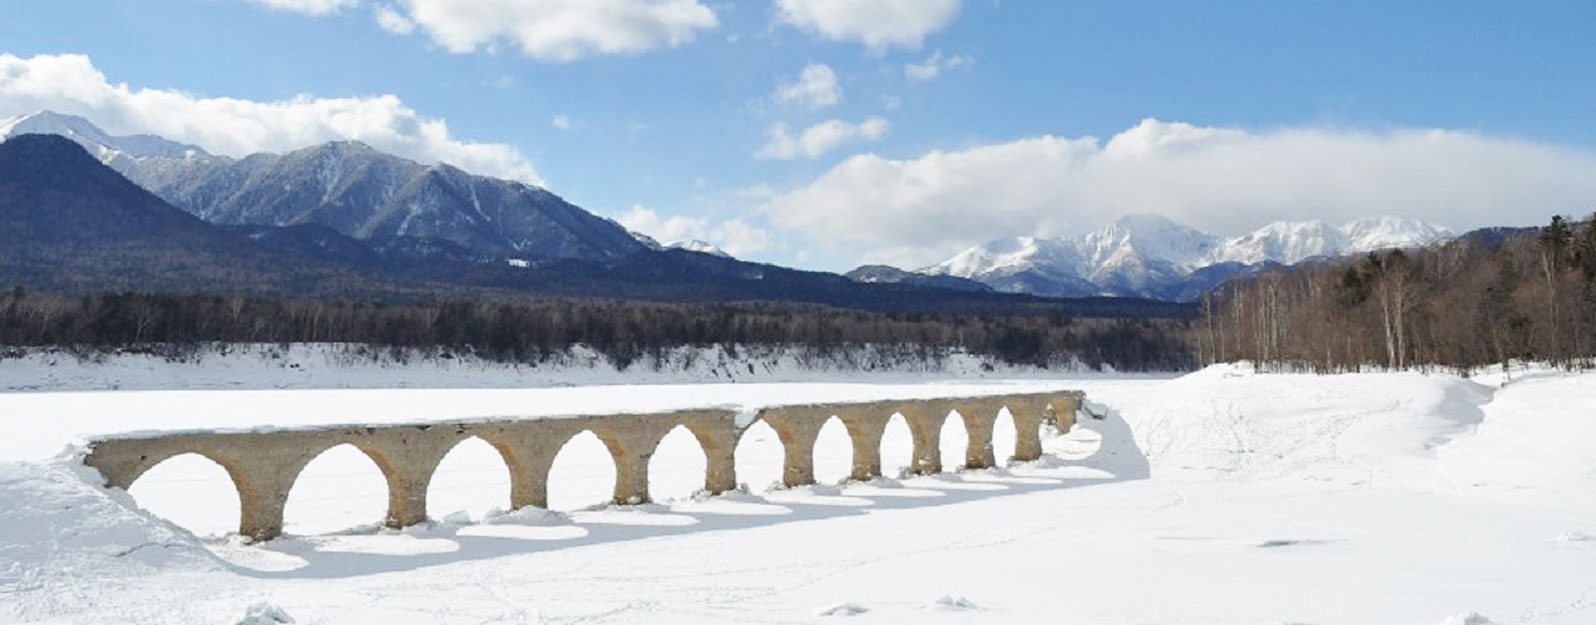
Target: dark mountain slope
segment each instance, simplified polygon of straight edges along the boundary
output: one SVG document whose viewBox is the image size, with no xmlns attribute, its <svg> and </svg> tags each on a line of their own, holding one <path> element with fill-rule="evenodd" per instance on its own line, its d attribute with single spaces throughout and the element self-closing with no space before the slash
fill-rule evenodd
<svg viewBox="0 0 1596 625">
<path fill-rule="evenodd" d="M 244 238 L 223 231 L 167 204 L 99 162 L 74 142 L 54 135 L 20 135 L 0 144 L 0 282 L 50 290 L 73 291 L 132 289 L 232 293 L 322 293 L 347 287 L 357 273 L 347 266 L 307 262 L 296 257 L 274 254 Z"/>
</svg>

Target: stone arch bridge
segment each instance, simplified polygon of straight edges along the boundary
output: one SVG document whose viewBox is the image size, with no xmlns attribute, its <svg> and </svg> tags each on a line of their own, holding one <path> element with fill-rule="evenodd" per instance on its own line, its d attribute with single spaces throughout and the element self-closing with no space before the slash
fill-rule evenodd
<svg viewBox="0 0 1596 625">
<path fill-rule="evenodd" d="M 951 414 L 958 414 L 968 434 L 965 468 L 994 467 L 993 430 L 1001 409 L 1008 408 L 1017 431 L 1015 461 L 1036 460 L 1042 455 L 1040 429 L 1044 422 L 1069 431 L 1085 395 L 1076 391 L 1001 396 L 780 406 L 763 408 L 752 419 L 740 420 L 736 411 L 720 409 L 688 410 L 653 414 L 627 414 L 378 426 L 342 426 L 248 433 L 184 433 L 138 438 L 110 438 L 92 442 L 84 463 L 99 470 L 109 487 L 128 488 L 145 472 L 169 458 L 190 453 L 206 457 L 224 468 L 238 491 L 241 508 L 240 535 L 264 541 L 281 535 L 288 494 L 304 466 L 323 452 L 346 443 L 360 449 L 376 463 L 386 480 L 390 497 L 385 524 L 398 529 L 425 521 L 427 488 L 440 461 L 459 443 L 474 436 L 492 445 L 505 460 L 511 475 L 511 506 L 547 506 L 547 480 L 554 458 L 567 441 L 584 431 L 591 431 L 605 444 L 615 463 L 614 501 L 622 505 L 649 502 L 648 462 L 660 440 L 676 426 L 685 426 L 699 442 L 706 457 L 705 491 L 718 494 L 737 488 L 734 452 L 741 435 L 758 420 L 774 428 L 784 448 L 783 483 L 790 488 L 814 483 L 813 448 L 823 425 L 834 416 L 845 426 L 853 445 L 851 479 L 866 480 L 881 476 L 881 439 L 892 416 L 902 414 L 914 440 L 910 472 L 926 474 L 941 472 L 940 427 Z"/>
</svg>

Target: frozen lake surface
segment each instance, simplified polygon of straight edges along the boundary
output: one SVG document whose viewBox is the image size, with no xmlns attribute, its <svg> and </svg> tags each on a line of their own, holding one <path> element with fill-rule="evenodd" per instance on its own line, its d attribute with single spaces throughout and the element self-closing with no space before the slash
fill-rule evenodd
<svg viewBox="0 0 1596 625">
<path fill-rule="evenodd" d="M 335 623 L 895 623 L 1446 624 L 1596 623 L 1596 376 L 1550 373 L 1468 379 L 1421 374 L 1260 375 L 1232 366 L 1172 379 L 1095 377 L 932 383 L 826 383 L 617 386 L 506 390 L 360 390 L 15 392 L 0 394 L 0 412 L 16 434 L 0 440 L 0 622 L 129 623 Z M 218 466 L 192 455 L 164 462 L 133 486 L 130 498 L 88 483 L 95 477 L 51 458 L 90 435 L 163 429 L 228 428 L 652 410 L 709 404 L 751 409 L 759 405 L 1081 388 L 1110 412 L 1046 443 L 1048 459 L 1005 469 L 836 485 L 847 472 L 850 446 L 839 423 L 829 423 L 816 447 L 817 487 L 775 491 L 782 449 L 767 426 L 756 425 L 736 451 L 739 476 L 748 492 L 698 499 L 704 456 L 684 429 L 669 434 L 649 466 L 657 505 L 604 508 L 615 470 L 601 444 L 589 434 L 571 441 L 554 462 L 550 508 L 505 514 L 509 473 L 490 446 L 470 439 L 445 458 L 428 496 L 432 525 L 397 532 L 378 529 L 387 495 L 377 467 L 353 448 L 335 448 L 312 462 L 289 498 L 288 538 L 249 547 L 228 534 L 237 524 L 236 494 Z M 898 418 L 882 444 L 885 469 L 908 464 L 908 430 Z M 956 466 L 962 455 L 963 428 L 952 418 L 944 428 L 945 464 Z M 1013 448 L 1013 431 L 999 422 L 998 456 Z"/>
</svg>

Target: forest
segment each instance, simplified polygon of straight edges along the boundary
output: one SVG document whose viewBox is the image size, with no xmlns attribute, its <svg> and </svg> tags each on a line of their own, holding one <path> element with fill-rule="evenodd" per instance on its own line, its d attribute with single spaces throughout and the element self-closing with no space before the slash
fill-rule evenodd
<svg viewBox="0 0 1596 625">
<path fill-rule="evenodd" d="M 877 313 L 789 303 L 702 304 L 563 298 L 511 301 L 456 300 L 437 303 L 403 304 L 182 294 L 109 293 L 79 296 L 31 293 L 19 287 L 0 294 L 0 357 L 31 347 L 65 347 L 86 356 L 109 351 L 136 350 L 183 358 L 215 345 L 234 343 L 339 343 L 438 354 L 469 355 L 502 362 L 537 363 L 552 361 L 578 344 L 596 350 L 622 371 L 643 359 L 659 360 L 672 349 L 683 346 L 770 349 L 797 348 L 812 357 L 846 363 L 869 351 L 873 360 L 934 361 L 961 351 L 1009 364 L 1054 367 L 1081 366 L 1131 371 L 1190 369 L 1194 365 L 1185 337 L 1192 322 L 1178 319 L 1088 319 L 1065 314 L 1008 316 L 983 314 Z"/>
<path fill-rule="evenodd" d="M 1533 360 L 1571 369 L 1596 366 L 1596 223 L 1595 215 L 1581 222 L 1558 215 L 1542 228 L 1478 231 L 1444 243 L 1410 251 L 1392 250 L 1293 270 L 1273 271 L 1225 285 L 1202 299 L 1203 318 L 1194 324 L 1192 342 L 1200 363 L 1250 360 L 1273 368 L 1322 372 L 1446 368 L 1466 373 L 1493 364 Z"/>
</svg>

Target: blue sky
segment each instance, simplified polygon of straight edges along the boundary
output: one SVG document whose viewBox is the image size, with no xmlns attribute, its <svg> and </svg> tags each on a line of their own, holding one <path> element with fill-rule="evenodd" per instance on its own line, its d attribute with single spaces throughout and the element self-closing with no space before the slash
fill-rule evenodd
<svg viewBox="0 0 1596 625">
<path fill-rule="evenodd" d="M 1572 2 L 1098 2 L 955 0 L 236 0 L 8 0 L 1 10 L 0 117 L 44 106 L 82 114 L 117 132 L 155 132 L 224 153 L 288 149 L 330 138 L 356 138 L 419 160 L 446 160 L 475 171 L 542 182 L 571 201 L 656 236 L 705 238 L 747 258 L 836 271 L 864 262 L 922 265 L 993 237 L 1079 233 L 1126 213 L 1157 212 L 1211 231 L 1232 235 L 1270 221 L 1391 214 L 1426 219 L 1453 228 L 1543 221 L 1551 212 L 1586 213 L 1596 208 L 1596 46 L 1589 44 L 1596 4 Z M 76 63 L 43 63 L 47 55 L 83 55 Z"/>
</svg>

